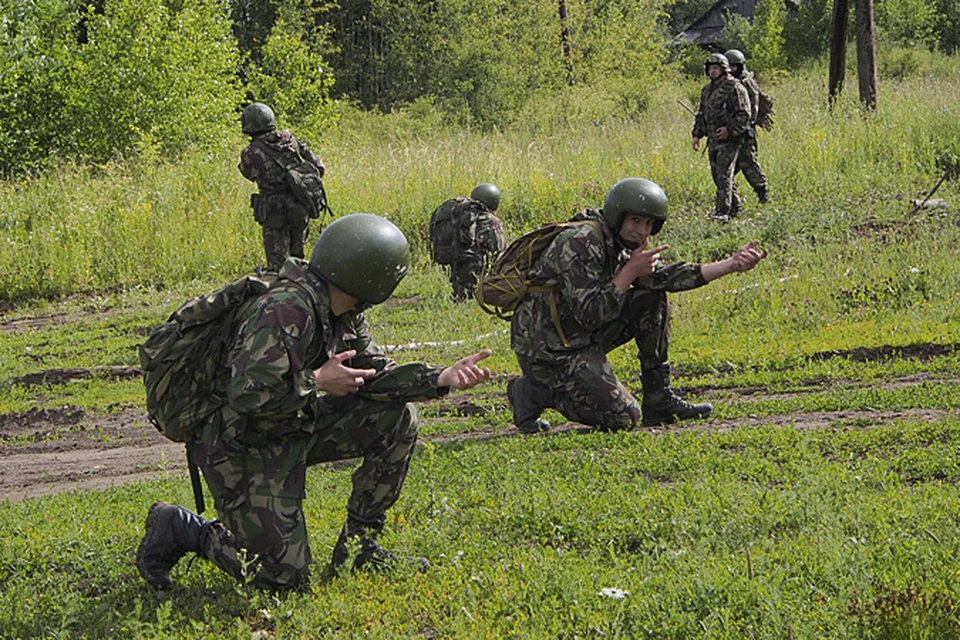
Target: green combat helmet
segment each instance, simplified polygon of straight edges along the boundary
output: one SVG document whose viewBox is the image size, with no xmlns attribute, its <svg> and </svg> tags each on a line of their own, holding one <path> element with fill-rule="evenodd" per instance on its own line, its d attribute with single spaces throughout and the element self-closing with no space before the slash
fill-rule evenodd
<svg viewBox="0 0 960 640">
<path fill-rule="evenodd" d="M 711 65 L 719 65 L 725 73 L 730 73 L 730 63 L 725 55 L 718 53 L 713 53 L 708 55 L 704 63 L 705 73 Z"/>
<path fill-rule="evenodd" d="M 722 54 L 727 58 L 729 65 L 745 65 L 746 61 L 745 55 L 740 51 L 736 49 L 731 49 Z"/>
<path fill-rule="evenodd" d="M 242 133 L 252 136 L 272 131 L 276 129 L 277 125 L 275 116 L 273 110 L 265 104 L 258 102 L 254 102 L 244 108 L 241 118 Z"/>
<path fill-rule="evenodd" d="M 335 287 L 366 304 L 379 304 L 388 298 L 408 271 L 410 260 L 409 245 L 404 235 L 394 224 L 379 216 L 365 213 L 356 213 L 337 219 L 323 230 L 314 246 L 310 260 L 310 267 Z"/>
<path fill-rule="evenodd" d="M 661 187 L 652 181 L 642 178 L 626 178 L 618 182 L 609 190 L 604 203 L 602 214 L 608 225 L 615 233 L 619 231 L 625 215 L 634 214 L 654 219 L 651 235 L 656 235 L 661 229 L 667 218 L 667 197 Z"/>
<path fill-rule="evenodd" d="M 500 191 L 496 186 L 490 183 L 481 183 L 474 187 L 471 193 L 470 198 L 483 204 L 492 212 L 498 209 L 500 201 Z"/>
</svg>

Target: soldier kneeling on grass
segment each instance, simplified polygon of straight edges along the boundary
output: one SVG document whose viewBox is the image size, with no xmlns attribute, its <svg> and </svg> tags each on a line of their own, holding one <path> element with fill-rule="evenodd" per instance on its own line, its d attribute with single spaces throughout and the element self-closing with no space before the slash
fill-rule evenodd
<svg viewBox="0 0 960 640">
<path fill-rule="evenodd" d="M 477 364 L 491 353 L 488 349 L 464 358 L 449 367 L 419 363 L 398 365 L 381 353 L 371 337 L 363 310 L 386 300 L 409 269 L 409 248 L 403 233 L 389 221 L 371 214 L 353 214 L 334 221 L 321 234 L 308 261 L 290 257 L 279 275 L 296 286 L 272 289 L 239 308 L 233 325 L 231 347 L 217 384 L 226 404 L 210 418 L 189 446 L 214 498 L 219 520 L 208 521 L 182 507 L 159 502 L 151 507 L 136 562 L 140 574 L 156 588 L 171 588 L 170 570 L 189 551 L 208 559 L 236 579 L 251 578 L 253 585 L 277 591 L 302 585 L 312 562 L 303 510 L 306 467 L 333 460 L 364 458 L 354 475 L 344 524 L 333 551 L 332 566 L 344 566 L 353 553 L 352 567 L 386 567 L 396 558 L 374 539 L 385 523 L 387 509 L 398 499 L 417 437 L 417 413 L 408 402 L 442 397 L 451 389 L 468 389 L 489 379 L 491 373 Z"/>
<path fill-rule="evenodd" d="M 706 264 L 681 263 L 663 264 L 659 256 L 669 245 L 648 248 L 649 239 L 660 231 L 667 219 L 667 196 L 657 184 L 642 178 L 627 178 L 616 183 L 608 192 L 602 211 L 583 210 L 571 220 L 584 222 L 562 231 L 545 250 L 528 274 L 532 286 L 542 285 L 541 292 L 527 295 L 511 319 L 511 344 L 524 375 L 509 382 L 507 390 L 515 425 L 523 432 L 534 433 L 550 427 L 540 416 L 546 408 L 555 408 L 570 420 L 605 430 L 631 429 L 639 423 L 651 427 L 710 415 L 711 404 L 691 404 L 678 397 L 670 387 L 670 368 L 667 358 L 670 334 L 670 321 L 667 293 L 697 288 L 730 273 L 751 271 L 767 254 L 752 241 L 726 259 Z M 642 365 L 642 407 L 614 373 L 605 354 L 633 339 Z"/>
</svg>

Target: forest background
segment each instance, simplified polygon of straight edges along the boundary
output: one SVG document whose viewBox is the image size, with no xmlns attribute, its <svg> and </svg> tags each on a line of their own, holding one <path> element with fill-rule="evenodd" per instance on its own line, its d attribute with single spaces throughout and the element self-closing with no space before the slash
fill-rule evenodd
<svg viewBox="0 0 960 640">
<path fill-rule="evenodd" d="M 564 118 L 640 118 L 653 92 L 679 72 L 700 73 L 701 49 L 674 45 L 674 37 L 713 4 L 710 0 L 567 0 L 568 23 L 562 25 L 556 1 L 512 2 L 505 0 L 136 0 L 0 0 L 0 172 L 8 177 L 61 161 L 101 163 L 143 153 L 172 157 L 192 149 L 209 149 L 236 134 L 238 111 L 251 99 L 271 104 L 283 124 L 316 141 L 337 125 L 356 126 L 360 112 L 430 112 L 447 124 L 486 129 L 555 126 L 562 101 Z M 724 44 L 747 51 L 750 68 L 769 78 L 817 59 L 827 50 L 832 1 L 803 0 L 788 19 L 785 3 L 763 0 L 753 24 L 736 15 L 726 25 Z M 960 6 L 952 0 L 875 0 L 876 19 L 882 50 L 904 46 L 955 52 L 960 45 Z M 561 54 L 561 29 L 569 26 L 570 58 Z M 880 60 L 894 71 L 912 63 L 901 58 Z"/>
</svg>

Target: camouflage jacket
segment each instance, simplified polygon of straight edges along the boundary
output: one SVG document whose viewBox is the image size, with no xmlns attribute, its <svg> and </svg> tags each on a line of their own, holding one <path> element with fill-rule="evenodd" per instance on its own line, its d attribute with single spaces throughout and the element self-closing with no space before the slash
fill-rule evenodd
<svg viewBox="0 0 960 640">
<path fill-rule="evenodd" d="M 749 71 L 745 71 L 739 79 L 747 91 L 750 102 L 750 112 L 751 116 L 750 120 L 751 126 L 755 124 L 757 117 L 759 105 L 760 90 L 753 73 Z"/>
<path fill-rule="evenodd" d="M 234 337 L 227 358 L 228 370 L 222 375 L 218 386 L 228 400 L 229 414 L 235 414 L 269 438 L 277 438 L 292 432 L 312 430 L 313 421 L 309 416 L 332 412 L 324 394 L 317 392 L 313 372 L 336 353 L 352 349 L 358 354 L 345 364 L 352 367 L 376 369 L 377 373 L 366 380 L 360 395 L 377 401 L 402 402 L 431 399 L 444 395 L 449 389 L 434 386 L 443 367 L 419 363 L 398 365 L 381 353 L 372 338 L 363 312 L 349 312 L 336 317 L 331 313 L 328 285 L 307 270 L 305 261 L 289 257 L 280 272 L 279 279 L 291 281 L 289 285 L 275 285 L 270 291 L 248 303 L 239 310 L 234 327 Z"/>
<path fill-rule="evenodd" d="M 749 96 L 742 83 L 728 74 L 705 85 L 701 93 L 699 110 L 696 115 L 692 135 L 697 138 L 707 137 L 709 145 L 722 144 L 726 142 L 736 142 L 748 130 L 751 120 L 751 105 Z M 724 141 L 717 139 L 717 130 L 721 127 L 727 127 L 730 137 Z"/>
<path fill-rule="evenodd" d="M 544 252 L 529 273 L 534 284 L 555 285 L 555 297 L 561 325 L 573 351 L 599 343 L 603 327 L 618 319 L 624 308 L 627 294 L 618 290 L 611 280 L 630 255 L 617 245 L 599 210 L 584 210 L 573 217 L 572 221 L 594 219 L 601 222 L 601 233 L 596 233 L 590 225 L 580 225 L 563 231 Z M 549 292 L 529 295 L 521 304 L 511 320 L 511 346 L 516 353 L 538 359 L 549 359 L 548 352 L 568 352 L 551 318 Z M 636 280 L 631 287 L 645 290 L 678 291 L 693 289 L 705 284 L 699 264 L 681 262 L 669 265 L 660 264 L 650 276 Z"/>
<path fill-rule="evenodd" d="M 238 168 L 242 175 L 249 180 L 257 183 L 261 195 L 270 195 L 289 194 L 289 189 L 286 182 L 287 171 L 268 156 L 264 150 L 258 148 L 256 144 L 251 143 L 241 153 L 241 158 Z M 323 163 L 305 144 L 286 130 L 279 130 L 260 135 L 256 138 L 281 153 L 296 152 L 303 158 L 318 167 L 322 175 L 325 170 Z"/>
<path fill-rule="evenodd" d="M 477 264 L 486 263 L 496 258 L 506 247 L 505 237 L 501 220 L 480 203 L 466 198 L 466 204 L 476 205 L 459 207 L 458 243 L 457 261 L 469 261 Z"/>
</svg>

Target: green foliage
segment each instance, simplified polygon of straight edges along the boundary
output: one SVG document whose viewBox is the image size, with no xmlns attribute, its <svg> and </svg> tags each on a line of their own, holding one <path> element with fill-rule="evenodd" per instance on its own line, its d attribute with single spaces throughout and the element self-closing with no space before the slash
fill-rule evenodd
<svg viewBox="0 0 960 640">
<path fill-rule="evenodd" d="M 753 22 L 753 27 L 750 33 L 750 68 L 761 73 L 768 74 L 785 69 L 787 62 L 786 55 L 784 51 L 784 37 L 783 33 L 786 19 L 786 13 L 783 3 L 779 0 L 761 0 L 757 5 L 756 13 Z"/>
<path fill-rule="evenodd" d="M 928 0 L 878 0 L 875 4 L 875 20 L 878 33 L 881 37 L 900 45 L 929 47 L 935 43 L 936 26 L 941 16 L 936 3 Z"/>
<path fill-rule="evenodd" d="M 819 57 L 828 51 L 832 29 L 833 0 L 803 0 L 795 10 L 790 19 L 786 20 L 783 31 L 784 39 L 784 51 L 791 65 L 796 65 L 802 61 Z"/>
<path fill-rule="evenodd" d="M 513 3 L 502 0 L 453 1 L 440 3 L 380 0 L 372 2 L 344 2 L 326 16 L 339 50 L 330 58 L 337 71 L 337 90 L 366 106 L 389 110 L 426 97 L 463 124 L 478 124 L 486 128 L 506 126 L 517 120 L 521 110 L 535 111 L 535 105 L 568 84 L 566 65 L 558 45 L 561 27 L 556 3 Z M 635 112 L 642 109 L 661 67 L 665 44 L 657 22 L 660 1 L 591 3 L 572 0 L 567 3 L 575 83 L 608 91 L 616 87 L 620 107 Z"/>
<path fill-rule="evenodd" d="M 74 105 L 68 121 L 77 132 L 76 151 L 101 161 L 135 147 L 139 141 L 158 141 L 165 149 L 177 153 L 192 145 L 213 144 L 232 120 L 233 111 L 240 98 L 239 87 L 233 75 L 238 63 L 236 47 L 229 34 L 229 27 L 220 0 L 185 0 L 177 10 L 156 0 L 108 0 L 101 14 L 91 10 L 85 16 L 89 42 L 77 51 L 75 75 L 79 91 L 72 98 Z"/>
<path fill-rule="evenodd" d="M 320 53 L 308 45 L 308 41 L 293 24 L 278 20 L 260 51 L 260 63 L 251 63 L 248 72 L 248 90 L 255 100 L 268 104 L 279 114 L 288 118 L 292 125 L 317 132 L 336 124 L 337 113 L 330 95 L 334 80 L 333 74 Z"/>
<path fill-rule="evenodd" d="M 938 7 L 939 19 L 934 26 L 940 48 L 947 53 L 956 53 L 960 48 L 960 3 L 955 2 L 955 0 L 938 0 L 937 5 Z"/>
<path fill-rule="evenodd" d="M 239 61 L 220 0 L 184 0 L 175 7 L 158 1 L 108 0 L 94 8 L 55 0 L 39 0 L 8 12 L 0 28 L 0 162 L 0 171 L 14 172 L 43 163 L 52 156 L 83 157 L 100 163 L 120 154 L 154 147 L 176 154 L 193 145 L 212 144 L 221 136 L 241 95 L 234 74 Z"/>
</svg>

